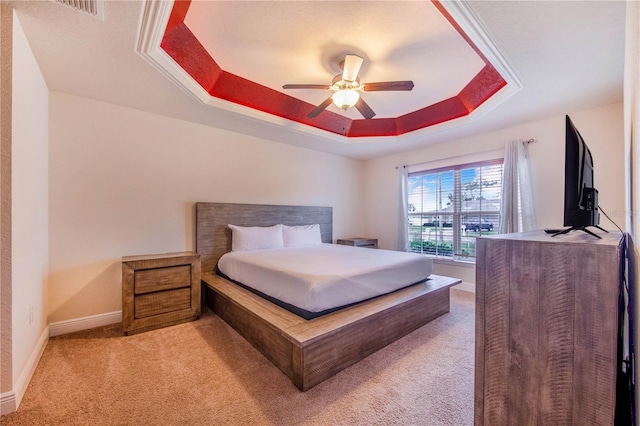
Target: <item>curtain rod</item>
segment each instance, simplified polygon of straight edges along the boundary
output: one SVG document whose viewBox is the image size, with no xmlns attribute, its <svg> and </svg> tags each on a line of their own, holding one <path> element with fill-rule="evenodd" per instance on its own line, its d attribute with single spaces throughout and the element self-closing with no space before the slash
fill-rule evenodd
<svg viewBox="0 0 640 426">
<path fill-rule="evenodd" d="M 523 141 L 523 144 L 528 144 L 536 142 L 537 141 L 533 138 L 526 140 Z M 452 157 L 448 157 L 450 158 L 465 157 L 469 155 L 478 154 L 478 153 L 478 152 L 475 153 L 465 154 L 459 155 Z M 403 167 L 416 166 L 414 165 L 423 164 L 427 162 L 421 162 L 419 163 L 418 163 L 403 165 Z M 488 151 L 484 151 L 484 152 L 489 152 L 496 151 L 494 150 L 490 150 Z M 399 166 L 395 166 L 395 170 L 399 168 Z M 483 151 L 480 151 L 479 153 L 483 153 Z"/>
</svg>

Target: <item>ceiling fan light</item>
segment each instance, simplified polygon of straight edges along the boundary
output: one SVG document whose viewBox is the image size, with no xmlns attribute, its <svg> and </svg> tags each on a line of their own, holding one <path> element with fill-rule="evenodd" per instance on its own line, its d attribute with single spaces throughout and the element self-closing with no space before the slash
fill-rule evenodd
<svg viewBox="0 0 640 426">
<path fill-rule="evenodd" d="M 332 99 L 335 105 L 345 110 L 353 106 L 359 101 L 360 95 L 358 91 L 346 89 L 347 90 L 338 90 L 332 95 Z"/>
</svg>

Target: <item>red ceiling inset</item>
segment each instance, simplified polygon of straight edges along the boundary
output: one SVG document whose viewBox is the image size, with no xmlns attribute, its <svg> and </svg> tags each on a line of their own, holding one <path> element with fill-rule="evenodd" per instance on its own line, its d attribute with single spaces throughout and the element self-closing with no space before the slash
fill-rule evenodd
<svg viewBox="0 0 640 426">
<path fill-rule="evenodd" d="M 437 0 L 431 0 L 438 10 L 474 50 L 485 64 L 482 70 L 455 96 L 395 118 L 352 119 L 328 110 L 313 118 L 306 117 L 316 106 L 223 70 L 202 45 L 184 22 L 192 0 L 175 0 L 174 5 L 160 47 L 174 60 L 211 96 L 238 104 L 333 133 L 349 137 L 364 137 L 397 136 L 468 115 L 504 87 L 507 82 L 481 52 Z"/>
</svg>

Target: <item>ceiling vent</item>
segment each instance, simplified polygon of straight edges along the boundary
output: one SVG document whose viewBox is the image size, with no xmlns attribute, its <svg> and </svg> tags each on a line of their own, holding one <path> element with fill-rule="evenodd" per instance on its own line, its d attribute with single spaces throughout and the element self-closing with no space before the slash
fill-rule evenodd
<svg viewBox="0 0 640 426">
<path fill-rule="evenodd" d="M 67 6 L 90 15 L 104 21 L 104 0 L 53 0 L 56 2 Z"/>
</svg>

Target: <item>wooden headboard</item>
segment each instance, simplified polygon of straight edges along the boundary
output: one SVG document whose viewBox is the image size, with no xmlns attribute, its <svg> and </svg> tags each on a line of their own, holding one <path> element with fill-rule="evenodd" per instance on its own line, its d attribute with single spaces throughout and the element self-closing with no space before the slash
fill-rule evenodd
<svg viewBox="0 0 640 426">
<path fill-rule="evenodd" d="M 231 250 L 231 242 L 232 234 L 227 224 L 233 224 L 241 226 L 269 226 L 280 224 L 292 226 L 318 223 L 320 225 L 322 241 L 326 243 L 332 243 L 332 207 L 297 206 L 240 204 L 197 202 L 196 207 L 196 251 L 201 255 L 201 267 L 203 272 L 212 272 L 220 257 Z"/>
</svg>

